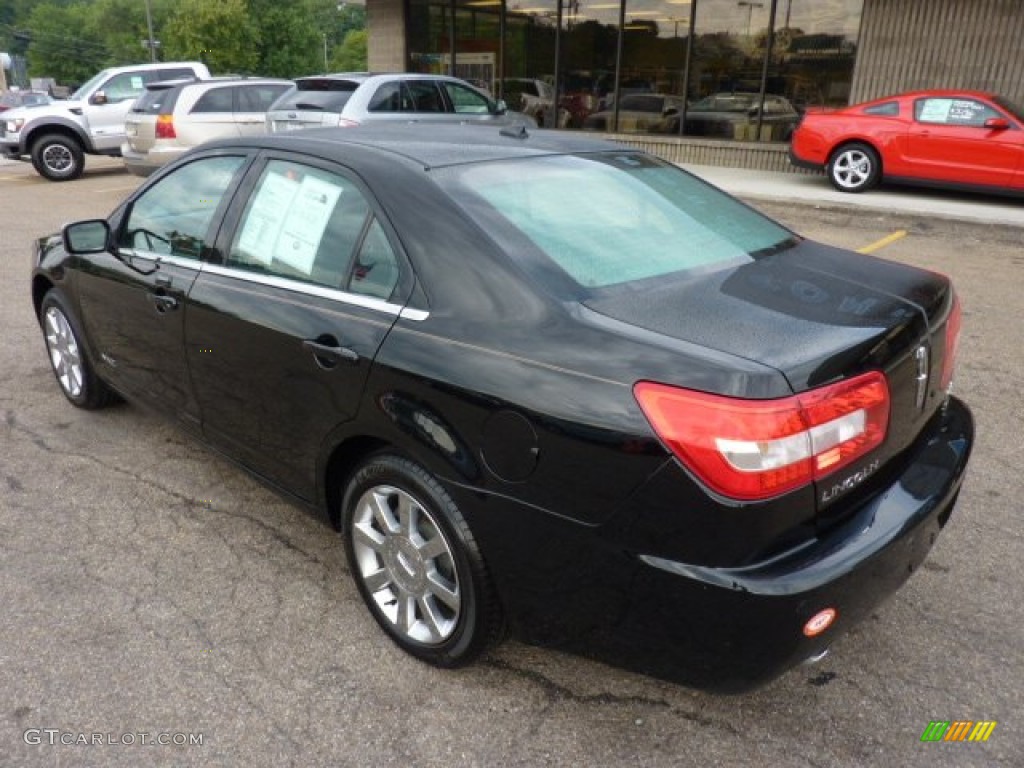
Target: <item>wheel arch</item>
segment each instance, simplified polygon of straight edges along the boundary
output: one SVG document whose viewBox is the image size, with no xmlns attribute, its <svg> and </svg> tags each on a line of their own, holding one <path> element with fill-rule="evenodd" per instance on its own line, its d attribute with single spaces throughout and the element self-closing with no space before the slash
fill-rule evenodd
<svg viewBox="0 0 1024 768">
<path fill-rule="evenodd" d="M 391 448 L 398 451 L 397 447 L 388 441 L 379 437 L 367 434 L 355 434 L 347 437 L 333 447 L 329 453 L 323 465 L 321 494 L 329 521 L 337 530 L 341 529 L 341 505 L 344 489 L 349 479 L 361 463 L 368 457 L 383 450 Z"/>
<path fill-rule="evenodd" d="M 37 274 L 33 277 L 31 289 L 33 305 L 37 321 L 42 325 L 41 306 L 45 296 L 55 285 L 50 279 L 42 275 Z"/>
<path fill-rule="evenodd" d="M 38 125 L 30 126 L 22 139 L 23 144 L 22 149 L 25 153 L 30 152 L 35 141 L 41 136 L 53 134 L 63 135 L 76 141 L 82 148 L 83 152 L 88 153 L 92 151 L 88 137 L 80 127 L 69 121 L 61 119 L 41 121 Z"/>
<path fill-rule="evenodd" d="M 862 144 L 870 148 L 875 154 L 878 160 L 879 178 L 884 175 L 885 165 L 882 151 L 875 140 L 860 136 L 846 136 L 835 142 L 829 149 L 826 158 L 826 169 L 834 155 L 843 148 L 855 144 Z"/>
</svg>

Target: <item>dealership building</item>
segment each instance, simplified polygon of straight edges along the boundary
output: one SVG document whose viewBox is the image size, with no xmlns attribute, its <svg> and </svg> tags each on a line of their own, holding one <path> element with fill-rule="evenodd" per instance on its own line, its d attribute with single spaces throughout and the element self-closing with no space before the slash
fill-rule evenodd
<svg viewBox="0 0 1024 768">
<path fill-rule="evenodd" d="M 454 74 L 484 87 L 516 109 L 528 103 L 544 126 L 597 130 L 675 161 L 785 170 L 787 140 L 800 112 L 807 108 L 841 106 L 906 90 L 933 88 L 965 88 L 997 92 L 1017 103 L 1024 102 L 1024 2 L 1020 0 L 366 0 L 369 32 L 369 68 L 373 71 L 410 71 Z"/>
</svg>

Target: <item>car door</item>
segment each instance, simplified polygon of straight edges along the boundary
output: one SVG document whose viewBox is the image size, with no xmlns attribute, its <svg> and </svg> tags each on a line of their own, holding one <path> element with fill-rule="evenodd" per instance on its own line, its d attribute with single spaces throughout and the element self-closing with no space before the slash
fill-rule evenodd
<svg viewBox="0 0 1024 768">
<path fill-rule="evenodd" d="M 411 273 L 403 267 L 394 239 L 364 186 L 344 169 L 315 159 L 274 151 L 258 162 L 229 217 L 237 222 L 219 244 L 222 260 L 203 269 L 190 293 L 186 330 L 187 357 L 207 439 L 303 498 L 313 499 L 316 488 L 316 462 L 325 437 L 339 424 L 354 417 L 370 365 L 411 290 Z"/>
<path fill-rule="evenodd" d="M 909 173 L 918 178 L 974 185 L 1010 187 L 1024 157 L 1024 132 L 1017 123 L 989 104 L 974 97 L 945 96 L 917 99 L 914 104 L 914 120 L 909 131 L 907 156 Z M 1008 120 L 1010 128 L 994 129 L 985 127 L 985 122 L 994 117 Z"/>
<path fill-rule="evenodd" d="M 221 208 L 226 204 L 247 157 L 225 154 L 196 159 L 149 184 L 129 202 L 115 229 L 115 251 L 84 262 L 78 281 L 83 322 L 94 345 L 103 378 L 126 395 L 149 403 L 171 416 L 197 424 L 197 410 L 191 396 L 186 369 L 183 343 L 185 298 L 199 270 Z"/>
</svg>

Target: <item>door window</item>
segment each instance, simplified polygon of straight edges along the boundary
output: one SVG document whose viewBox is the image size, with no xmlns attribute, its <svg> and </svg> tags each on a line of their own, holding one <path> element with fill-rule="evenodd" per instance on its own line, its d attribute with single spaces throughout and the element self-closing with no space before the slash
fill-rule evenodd
<svg viewBox="0 0 1024 768">
<path fill-rule="evenodd" d="M 219 156 L 199 159 L 179 168 L 146 189 L 132 204 L 127 220 L 121 230 L 119 243 L 121 247 L 182 258 L 199 259 L 207 243 L 211 223 L 226 191 L 231 185 L 245 159 L 237 156 Z"/>
<path fill-rule="evenodd" d="M 236 89 L 238 100 L 237 112 L 266 112 L 274 102 L 289 86 L 283 83 L 281 84 L 265 84 L 237 86 Z"/>
<path fill-rule="evenodd" d="M 374 217 L 361 246 L 348 281 L 348 289 L 352 292 L 384 299 L 390 298 L 398 282 L 399 274 L 399 266 L 397 258 L 378 220 Z"/>
<path fill-rule="evenodd" d="M 422 113 L 441 113 L 446 112 L 440 91 L 432 80 L 412 80 L 405 83 L 412 100 L 414 111 Z"/>
<path fill-rule="evenodd" d="M 359 188 L 349 179 L 339 174 L 289 161 L 271 160 L 265 168 L 248 201 L 228 256 L 228 264 L 253 271 L 338 289 L 344 286 L 356 251 L 362 241 L 370 215 L 370 206 Z"/>
<path fill-rule="evenodd" d="M 927 98 L 919 100 L 915 103 L 915 117 L 919 122 L 955 126 L 982 127 L 988 119 L 1002 117 L 1000 113 L 982 102 L 968 98 Z"/>
<path fill-rule="evenodd" d="M 203 94 L 193 107 L 191 113 L 231 113 L 233 110 L 233 89 L 225 87 L 212 89 Z"/>
<path fill-rule="evenodd" d="M 481 94 L 458 83 L 444 82 L 443 85 L 452 103 L 456 113 L 480 114 L 487 114 L 492 110 L 489 101 Z"/>
</svg>

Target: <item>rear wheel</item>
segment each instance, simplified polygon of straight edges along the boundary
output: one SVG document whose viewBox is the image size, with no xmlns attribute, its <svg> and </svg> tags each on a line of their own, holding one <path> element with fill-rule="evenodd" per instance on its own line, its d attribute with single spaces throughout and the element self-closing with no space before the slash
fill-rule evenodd
<svg viewBox="0 0 1024 768">
<path fill-rule="evenodd" d="M 84 171 L 84 153 L 80 143 L 75 139 L 62 134 L 47 134 L 33 141 L 31 152 L 33 166 L 40 175 L 52 181 L 63 181 L 77 179 Z"/>
<path fill-rule="evenodd" d="M 41 307 L 41 315 L 44 337 L 52 368 L 63 393 L 70 402 L 80 408 L 93 409 L 104 407 L 117 399 L 116 395 L 96 374 L 81 343 L 81 337 L 77 323 L 61 295 L 52 289 L 44 297 Z"/>
<path fill-rule="evenodd" d="M 415 463 L 391 454 L 378 454 L 356 471 L 343 494 L 343 518 L 346 554 L 353 577 L 364 600 L 377 622 L 401 648 L 415 657 L 440 667 L 452 667 L 467 663 L 500 637 L 502 626 L 500 610 L 481 553 L 465 521 L 451 497 L 430 473 Z"/>
<path fill-rule="evenodd" d="M 859 193 L 874 187 L 879 181 L 881 173 L 881 163 L 877 152 L 871 147 L 862 143 L 850 143 L 837 148 L 830 157 L 827 169 L 829 179 L 835 188 L 842 192 Z"/>
</svg>

